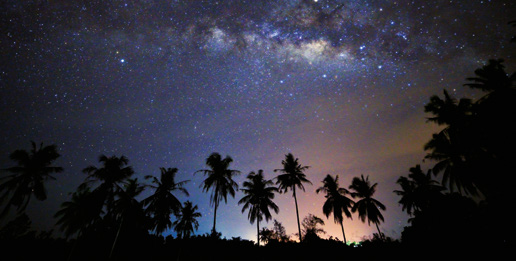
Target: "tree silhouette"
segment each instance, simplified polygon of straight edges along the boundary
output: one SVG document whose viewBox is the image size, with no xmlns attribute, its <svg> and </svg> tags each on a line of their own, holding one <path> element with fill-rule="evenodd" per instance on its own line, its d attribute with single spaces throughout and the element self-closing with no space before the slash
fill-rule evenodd
<svg viewBox="0 0 516 261">
<path fill-rule="evenodd" d="M 0 217 L 4 217 L 8 212 L 11 206 L 17 207 L 18 214 L 25 210 L 29 202 L 32 195 L 37 199 L 41 201 L 45 200 L 47 197 L 46 189 L 43 183 L 49 179 L 56 179 L 50 174 L 63 172 L 63 167 L 51 166 L 60 155 L 57 151 L 56 145 L 43 146 L 41 142 L 39 149 L 35 142 L 31 141 L 32 147 L 31 151 L 21 150 L 16 150 L 10 154 L 10 159 L 16 162 L 17 166 L 11 167 L 3 170 L 13 174 L 1 178 L 0 191 L 0 203 L 4 202 L 10 195 L 10 198 L 6 204 L 4 210 L 0 213 Z"/>
<path fill-rule="evenodd" d="M 199 226 L 197 219 L 202 216 L 200 212 L 196 212 L 198 208 L 197 205 L 193 206 L 191 201 L 186 201 L 180 212 L 177 216 L 177 220 L 173 222 L 174 230 L 176 231 L 179 238 L 189 238 L 191 234 L 193 234 L 195 230 L 197 230 Z"/>
<path fill-rule="evenodd" d="M 315 239 L 319 238 L 319 234 L 323 234 L 327 233 L 323 229 L 318 227 L 320 225 L 325 225 L 324 221 L 320 218 L 312 214 L 310 214 L 304 218 L 302 224 L 303 230 L 302 228 L 303 235 L 304 233 L 305 240 L 311 239 Z"/>
<path fill-rule="evenodd" d="M 509 174 L 513 172 L 514 159 L 516 155 L 514 148 L 516 145 L 516 135 L 514 135 L 514 126 L 516 126 L 516 83 L 516 73 L 509 74 L 505 70 L 502 59 L 496 60 L 489 60 L 487 64 L 475 71 L 475 77 L 470 77 L 466 79 L 471 82 L 464 85 L 474 89 L 480 89 L 486 93 L 475 103 L 473 108 L 475 116 L 472 131 L 477 137 L 475 144 L 479 152 L 470 160 L 471 170 L 476 186 L 488 197 L 492 197 L 496 195 L 497 200 L 506 196 L 499 194 L 512 190 L 510 182 L 506 182 L 499 184 L 498 179 L 493 179 L 493 175 L 487 175 L 484 173 L 493 173 L 503 180 L 511 178 Z M 499 185 L 505 185 L 502 190 Z"/>
<path fill-rule="evenodd" d="M 13 220 L 11 220 L 1 227 L 0 232 L 0 240 L 2 244 L 3 249 L 8 250 L 5 243 L 13 240 L 22 238 L 28 236 L 31 232 L 31 226 L 32 222 L 29 217 L 26 213 L 22 213 L 16 216 Z M 5 250 L 2 254 L 5 254 Z"/>
<path fill-rule="evenodd" d="M 118 229 L 111 248 L 110 257 L 113 255 L 115 247 L 118 241 L 122 228 L 133 229 L 133 232 L 139 232 L 146 229 L 145 224 L 145 216 L 143 209 L 142 203 L 136 200 L 136 197 L 144 190 L 144 186 L 138 183 L 138 179 L 128 179 L 124 185 L 124 189 L 118 192 L 118 199 L 114 203 L 114 208 L 113 210 L 118 224 Z"/>
<path fill-rule="evenodd" d="M 338 175 L 334 178 L 328 174 L 322 182 L 323 186 L 318 188 L 315 193 L 323 192 L 327 195 L 325 195 L 326 200 L 323 206 L 323 213 L 326 215 L 327 219 L 332 212 L 333 214 L 335 223 L 340 223 L 343 235 L 343 239 L 344 243 L 347 243 L 343 225 L 343 212 L 348 218 L 352 218 L 350 210 L 353 207 L 354 201 L 345 196 L 350 193 L 347 189 L 339 187 L 338 180 Z"/>
<path fill-rule="evenodd" d="M 123 183 L 134 174 L 132 167 L 127 165 L 129 161 L 125 156 L 118 157 L 114 156 L 108 157 L 104 155 L 100 155 L 99 160 L 103 167 L 98 168 L 92 165 L 87 167 L 82 171 L 88 175 L 86 179 L 80 186 L 79 189 L 86 188 L 90 183 L 101 182 L 92 192 L 94 194 L 93 198 L 99 201 L 94 205 L 98 206 L 94 214 L 100 216 L 102 211 L 102 207 L 105 206 L 107 210 L 105 218 L 115 220 L 114 204 L 116 195 L 123 190 Z"/>
<path fill-rule="evenodd" d="M 503 60 L 491 60 L 481 68 L 475 70 L 475 77 L 468 77 L 465 86 L 485 92 L 484 96 L 475 102 L 468 99 L 457 100 L 452 98 L 444 90 L 444 100 L 436 96 L 431 96 L 430 103 L 425 106 L 425 111 L 433 114 L 429 121 L 444 125 L 444 129 L 433 137 L 425 146 L 425 150 L 431 151 L 425 158 L 437 161 L 432 171 L 436 175 L 443 173 L 442 184 L 452 191 L 458 189 L 460 193 L 476 194 L 479 189 L 486 196 L 497 194 L 504 189 L 497 189 L 500 185 L 490 176 L 484 174 L 489 172 L 501 175 L 511 172 L 512 162 L 516 154 L 513 149 L 516 145 L 516 140 L 513 129 L 516 124 L 516 108 L 514 101 L 516 97 L 516 89 L 514 85 L 516 74 L 509 75 L 504 69 Z"/>
<path fill-rule="evenodd" d="M 176 168 L 166 168 L 160 168 L 161 174 L 160 180 L 153 176 L 149 175 L 144 178 L 148 179 L 152 179 L 152 185 L 149 186 L 155 189 L 155 191 L 152 195 L 143 200 L 143 203 L 146 208 L 146 212 L 152 216 L 152 228 L 156 234 L 161 234 L 167 229 L 172 227 L 172 222 L 170 219 L 171 214 L 179 215 L 181 208 L 181 203 L 173 193 L 174 191 L 178 191 L 188 196 L 189 194 L 187 190 L 182 186 L 189 181 L 181 181 L 176 183 L 175 179 L 178 169 Z"/>
<path fill-rule="evenodd" d="M 408 177 L 401 176 L 396 182 L 401 186 L 401 190 L 395 190 L 394 192 L 401 197 L 399 202 L 402 206 L 402 211 L 406 210 L 409 215 L 416 215 L 425 209 L 428 208 L 431 203 L 441 196 L 444 189 L 444 187 L 440 186 L 438 182 L 432 179 L 431 174 L 431 170 L 428 170 L 427 175 L 423 172 L 420 165 L 416 165 L 415 167 L 410 168 Z"/>
<path fill-rule="evenodd" d="M 516 73 L 509 75 L 505 70 L 505 66 L 503 65 L 504 59 L 490 59 L 487 64 L 482 67 L 475 70 L 474 72 L 477 77 L 469 77 L 465 79 L 472 82 L 463 85 L 475 89 L 479 89 L 488 93 L 481 99 L 487 99 L 491 96 L 496 94 L 497 92 L 514 91 L 514 87 L 513 83 L 516 79 Z"/>
<path fill-rule="evenodd" d="M 244 188 L 240 190 L 246 195 L 238 202 L 239 205 L 243 203 L 242 214 L 247 209 L 249 210 L 248 217 L 252 225 L 256 219 L 257 225 L 257 245 L 260 246 L 260 233 L 259 222 L 263 220 L 264 216 L 266 221 L 269 221 L 272 217 L 269 209 L 271 209 L 277 214 L 279 210 L 278 206 L 272 201 L 274 198 L 274 192 L 278 191 L 277 187 L 272 186 L 273 182 L 270 180 L 265 180 L 263 176 L 263 170 L 259 170 L 258 173 L 251 172 L 247 177 L 248 180 L 243 183 Z"/>
<path fill-rule="evenodd" d="M 278 240 L 280 242 L 287 242 L 289 241 L 289 237 L 287 236 L 285 227 L 282 225 L 283 224 L 275 219 L 274 218 L 273 225 L 273 230 L 277 241 Z"/>
<path fill-rule="evenodd" d="M 76 239 L 72 249 L 70 252 L 67 260 L 71 260 L 74 250 L 83 234 L 94 227 L 101 218 L 97 211 L 103 207 L 98 205 L 102 202 L 94 198 L 97 194 L 92 193 L 89 187 L 80 187 L 76 192 L 72 193 L 72 197 L 70 201 L 67 201 L 61 204 L 61 209 L 55 213 L 54 217 L 59 219 L 56 223 L 64 233 L 65 237 L 68 238 L 76 233 Z"/>
<path fill-rule="evenodd" d="M 91 198 L 94 196 L 89 187 L 85 187 L 80 189 L 73 193 L 70 201 L 63 202 L 59 211 L 53 216 L 59 219 L 55 225 L 59 225 L 64 234 L 67 238 L 77 233 L 77 239 L 81 236 L 82 232 L 86 230 L 96 222 L 101 217 L 95 214 L 98 207 L 96 204 L 98 201 Z"/>
<path fill-rule="evenodd" d="M 377 183 L 371 185 L 369 181 L 369 175 L 365 178 L 361 174 L 361 178 L 353 177 L 352 184 L 348 187 L 355 192 L 350 193 L 355 198 L 360 198 L 360 200 L 356 201 L 352 209 L 353 212 L 358 212 L 359 218 L 363 223 L 367 219 L 369 226 L 371 222 L 375 224 L 380 236 L 383 238 L 383 235 L 380 231 L 378 224 L 384 221 L 384 218 L 380 211 L 381 210 L 385 210 L 386 208 L 382 203 L 372 197 L 376 191 Z"/>
<path fill-rule="evenodd" d="M 469 172 L 469 168 L 467 160 L 472 158 L 479 152 L 475 144 L 475 135 L 470 131 L 473 114 L 472 109 L 472 102 L 468 99 L 461 99 L 458 101 L 450 96 L 446 90 L 444 90 L 444 100 L 436 96 L 432 96 L 429 104 L 425 104 L 425 112 L 429 112 L 436 116 L 428 118 L 428 121 L 436 123 L 439 125 L 446 125 L 446 127 L 438 133 L 433 135 L 431 140 L 425 144 L 424 149 L 430 151 L 425 158 L 437 161 L 432 170 L 435 175 L 442 173 L 442 184 L 448 187 L 452 191 L 458 189 L 460 193 L 476 193 L 476 188 L 472 177 Z"/>
<path fill-rule="evenodd" d="M 274 240 L 276 240 L 276 236 L 274 230 L 270 229 L 266 228 L 268 227 L 263 227 L 259 233 L 259 237 L 261 241 L 265 244 L 269 244 L 270 243 Z"/>
<path fill-rule="evenodd" d="M 278 171 L 284 173 L 277 176 L 276 184 L 278 184 L 278 188 L 281 193 L 285 193 L 289 191 L 287 190 L 292 190 L 293 195 L 295 202 L 297 221 L 298 224 L 299 240 L 302 241 L 301 227 L 300 225 L 298 205 L 297 201 L 296 192 L 296 187 L 305 191 L 303 183 L 308 183 L 313 184 L 308 180 L 306 179 L 306 175 L 302 172 L 309 168 L 309 166 L 302 166 L 294 156 L 290 153 L 287 153 L 283 162 L 282 160 L 283 169 L 275 169 L 274 172 Z"/>
<path fill-rule="evenodd" d="M 223 160 L 220 154 L 213 152 L 206 160 L 206 165 L 210 168 L 196 171 L 195 173 L 202 172 L 207 176 L 201 185 L 204 193 L 211 189 L 212 193 L 210 197 L 210 201 L 214 206 L 214 219 L 212 231 L 212 235 L 216 235 L 216 220 L 217 210 L 219 203 L 222 199 L 227 203 L 227 197 L 228 193 L 231 197 L 235 197 L 235 191 L 238 190 L 238 184 L 233 180 L 233 176 L 240 174 L 241 171 L 229 169 L 229 165 L 233 160 L 230 156 L 226 156 Z"/>
</svg>

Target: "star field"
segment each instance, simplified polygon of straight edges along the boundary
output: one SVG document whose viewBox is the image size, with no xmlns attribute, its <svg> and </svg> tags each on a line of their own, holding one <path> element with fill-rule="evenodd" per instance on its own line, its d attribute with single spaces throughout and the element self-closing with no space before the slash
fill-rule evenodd
<svg viewBox="0 0 516 261">
<path fill-rule="evenodd" d="M 301 0 L 281 1 L 50 1 L 6 1 L 0 5 L 0 51 L 2 58 L 0 69 L 0 142 L 0 164 L 2 168 L 12 166 L 7 155 L 17 149 L 28 149 L 32 140 L 57 145 L 62 156 L 57 163 L 66 170 L 48 184 L 49 198 L 44 202 L 32 201 L 29 206 L 34 225 L 48 230 L 55 222 L 52 215 L 85 178 L 82 169 L 97 162 L 99 154 L 127 156 L 140 181 L 146 175 L 159 175 L 159 167 L 178 167 L 178 180 L 191 180 L 187 187 L 191 195 L 188 199 L 198 206 L 203 215 L 198 234 L 209 232 L 213 220 L 208 196 L 198 187 L 203 177 L 192 173 L 205 167 L 204 161 L 212 151 L 234 158 L 233 168 L 243 172 L 237 179 L 240 184 L 250 171 L 264 170 L 266 179 L 274 178 L 286 153 L 292 152 L 302 165 L 312 166 L 306 173 L 313 185 L 299 195 L 300 219 L 311 213 L 324 218 L 328 234 L 338 238 L 341 229 L 322 214 L 323 196 L 314 193 L 326 174 L 339 175 L 342 186 L 348 187 L 353 176 L 369 175 L 371 180 L 379 183 L 376 197 L 388 207 L 381 227 L 389 237 L 398 238 L 408 218 L 402 211 L 393 192 L 398 177 L 407 173 L 409 168 L 421 163 L 425 153 L 422 146 L 438 128 L 426 122 L 423 107 L 431 95 L 438 94 L 445 88 L 456 97 L 475 97 L 475 93 L 463 87 L 464 80 L 490 58 L 504 58 L 511 69 L 514 65 L 511 56 L 515 49 L 508 41 L 514 33 L 507 22 L 513 20 L 516 4 L 511 1 L 318 1 Z M 219 209 L 217 228 L 224 236 L 254 239 L 254 229 L 236 203 L 243 195 L 239 193 Z M 292 197 L 286 194 L 275 197 L 281 213 L 273 217 L 284 224 L 289 234 L 296 232 Z M 355 219 L 344 222 L 350 240 L 358 240 L 373 233 L 375 229 Z"/>
</svg>

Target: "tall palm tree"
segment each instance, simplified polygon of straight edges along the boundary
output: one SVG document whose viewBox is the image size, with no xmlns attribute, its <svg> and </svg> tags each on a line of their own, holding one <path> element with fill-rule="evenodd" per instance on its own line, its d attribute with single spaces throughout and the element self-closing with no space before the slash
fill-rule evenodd
<svg viewBox="0 0 516 261">
<path fill-rule="evenodd" d="M 323 213 L 326 215 L 327 219 L 332 212 L 333 214 L 335 223 L 340 223 L 343 235 L 343 239 L 344 243 L 347 243 L 343 225 L 343 212 L 348 218 L 352 218 L 350 210 L 355 202 L 347 197 L 345 196 L 350 193 L 347 189 L 339 187 L 338 180 L 338 175 L 334 178 L 328 174 L 322 182 L 323 186 L 318 188 L 315 193 L 323 192 L 327 194 L 325 196 L 326 200 L 323 206 Z"/>
<path fill-rule="evenodd" d="M 219 203 L 222 199 L 227 204 L 227 194 L 234 198 L 236 189 L 238 191 L 238 184 L 233 180 L 233 176 L 240 174 L 240 171 L 231 169 L 228 167 L 233 160 L 230 156 L 226 156 L 223 160 L 219 153 L 213 152 L 206 160 L 206 165 L 210 168 L 196 171 L 195 173 L 202 172 L 207 176 L 201 185 L 204 193 L 211 189 L 212 193 L 210 197 L 210 201 L 214 206 L 214 219 L 213 223 L 212 234 L 216 235 L 216 217 Z"/>
<path fill-rule="evenodd" d="M 269 209 L 271 209 L 277 214 L 279 211 L 279 207 L 272 201 L 274 198 L 274 193 L 279 190 L 273 186 L 273 182 L 270 180 L 265 180 L 263 174 L 263 170 L 259 170 L 258 173 L 250 172 L 247 178 L 248 180 L 243 183 L 244 189 L 240 189 L 245 195 L 237 204 L 243 204 L 242 212 L 249 208 L 248 218 L 252 224 L 257 220 L 257 245 L 260 246 L 260 233 L 259 222 L 263 220 L 264 216 L 266 221 L 269 221 L 272 217 Z"/>
<path fill-rule="evenodd" d="M 384 221 L 384 218 L 380 211 L 381 210 L 385 210 L 386 208 L 382 203 L 372 197 L 376 191 L 377 183 L 371 185 L 369 181 L 369 175 L 365 179 L 363 175 L 361 175 L 361 178 L 356 177 L 352 179 L 352 184 L 348 187 L 355 192 L 350 193 L 355 198 L 361 198 L 354 205 L 352 209 L 353 212 L 358 212 L 359 217 L 363 223 L 367 219 L 369 226 L 371 222 L 375 224 L 379 234 L 379 236 L 383 238 L 383 235 L 380 230 L 378 224 Z"/>
<path fill-rule="evenodd" d="M 287 153 L 283 162 L 282 160 L 283 169 L 275 169 L 274 172 L 278 171 L 283 174 L 278 175 L 276 183 L 281 194 L 289 191 L 287 190 L 292 190 L 293 195 L 295 202 L 296 211 L 298 227 L 299 236 L 299 240 L 302 241 L 301 227 L 299 217 L 299 213 L 297 200 L 296 193 L 296 187 L 304 191 L 305 189 L 302 183 L 308 183 L 312 184 L 308 179 L 307 181 L 306 176 L 303 172 L 309 168 L 309 166 L 303 166 L 298 162 L 298 158 L 294 158 L 294 157 L 291 153 Z"/>
<path fill-rule="evenodd" d="M 177 220 L 173 222 L 174 230 L 176 231 L 179 238 L 189 238 L 191 234 L 193 234 L 195 230 L 197 230 L 199 226 L 197 219 L 202 216 L 200 212 L 196 212 L 198 208 L 197 205 L 193 206 L 191 201 L 186 201 L 180 212 L 177 216 Z"/>
<path fill-rule="evenodd" d="M 95 194 L 95 198 L 100 201 L 99 207 L 96 211 L 97 216 L 101 214 L 102 207 L 106 206 L 108 218 L 115 219 L 114 204 L 116 196 L 120 191 L 123 191 L 124 182 L 134 174 L 133 168 L 131 166 L 127 166 L 129 161 L 125 156 L 118 157 L 114 156 L 108 157 L 104 155 L 100 155 L 99 161 L 103 166 L 99 168 L 92 165 L 83 169 L 84 173 L 88 174 L 86 180 L 79 187 L 88 187 L 91 183 L 100 182 L 100 184 L 91 192 Z"/>
<path fill-rule="evenodd" d="M 181 181 L 176 183 L 175 176 L 178 170 L 177 168 L 160 168 L 161 174 L 161 178 L 159 181 L 156 177 L 148 175 L 144 178 L 148 179 L 152 179 L 152 185 L 149 186 L 155 189 L 155 191 L 152 195 L 143 200 L 143 204 L 147 206 L 146 211 L 152 215 L 152 227 L 156 234 L 161 234 L 167 229 L 172 227 L 172 222 L 170 219 L 171 214 L 179 215 L 181 208 L 181 203 L 173 193 L 175 191 L 181 192 L 187 196 L 189 196 L 188 191 L 182 186 L 190 181 Z"/>
<path fill-rule="evenodd" d="M 10 198 L 5 206 L 4 210 L 0 213 L 0 217 L 6 216 L 11 206 L 17 207 L 18 213 L 23 212 L 26 208 L 33 194 L 37 200 L 44 201 L 47 197 L 46 189 L 43 183 L 49 179 L 56 179 L 50 174 L 63 172 L 63 167 L 51 166 L 60 155 L 57 151 L 56 145 L 43 146 L 42 142 L 38 148 L 35 142 L 31 141 L 32 147 L 31 151 L 21 150 L 16 150 L 10 154 L 10 159 L 16 162 L 17 166 L 5 169 L 3 170 L 13 174 L 1 178 L 0 191 L 0 204 L 10 196 Z"/>
</svg>

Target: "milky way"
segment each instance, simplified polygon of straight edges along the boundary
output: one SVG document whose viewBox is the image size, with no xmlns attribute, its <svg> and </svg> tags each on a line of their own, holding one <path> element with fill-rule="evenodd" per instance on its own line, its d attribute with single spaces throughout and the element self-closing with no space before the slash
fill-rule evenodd
<svg viewBox="0 0 516 261">
<path fill-rule="evenodd" d="M 230 156 L 235 160 L 231 167 L 244 173 L 236 179 L 240 184 L 250 171 L 264 170 L 266 178 L 273 178 L 285 154 L 291 152 L 305 165 L 312 166 L 306 173 L 311 183 L 299 197 L 301 218 L 311 213 L 324 218 L 327 236 L 339 237 L 340 229 L 331 219 L 326 219 L 321 210 L 324 197 L 315 193 L 325 174 L 340 175 L 341 186 L 348 187 L 353 176 L 367 175 L 378 184 L 377 198 L 386 205 L 385 222 L 380 227 L 389 237 L 398 238 L 408 218 L 401 210 L 394 192 L 396 179 L 417 164 L 425 164 L 423 145 L 438 128 L 426 122 L 423 107 L 431 95 L 440 94 L 444 88 L 457 97 L 476 97 L 474 92 L 462 86 L 466 78 L 490 58 L 504 58 L 509 68 L 514 68 L 515 46 L 508 41 L 516 32 L 506 23 L 516 19 L 514 1 L 239 1 L 4 1 L 0 6 L 0 50 L 2 57 L 0 72 L 1 168 L 10 167 L 9 153 L 17 149 L 29 149 L 31 140 L 57 145 L 62 156 L 57 163 L 66 170 L 47 184 L 50 197 L 44 202 L 30 202 L 29 211 L 34 226 L 49 230 L 55 222 L 52 215 L 85 178 L 82 169 L 97 162 L 98 155 L 126 155 L 141 181 L 145 175 L 159 175 L 159 167 L 178 167 L 178 180 L 191 180 L 187 187 L 191 195 L 188 199 L 198 205 L 203 216 L 198 234 L 210 232 L 213 212 L 208 195 L 201 192 L 202 175 L 192 175 L 197 170 L 205 168 L 204 161 L 211 151 Z M 254 230 L 236 202 L 244 195 L 239 193 L 219 209 L 217 229 L 225 236 L 254 239 Z M 285 225 L 289 234 L 296 231 L 294 204 L 291 195 L 276 195 L 280 213 L 273 217 Z M 376 229 L 355 219 L 344 222 L 350 240 L 358 240 L 373 233 Z"/>
</svg>

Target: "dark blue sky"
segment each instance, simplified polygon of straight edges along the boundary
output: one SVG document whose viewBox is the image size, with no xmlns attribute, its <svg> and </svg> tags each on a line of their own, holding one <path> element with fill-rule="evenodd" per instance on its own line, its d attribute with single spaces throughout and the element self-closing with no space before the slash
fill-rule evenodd
<svg viewBox="0 0 516 261">
<path fill-rule="evenodd" d="M 11 167 L 8 154 L 17 149 L 30 149 L 30 140 L 57 145 L 62 156 L 56 163 L 66 170 L 48 183 L 49 198 L 44 203 L 33 201 L 28 208 L 35 227 L 50 229 L 55 222 L 53 215 L 86 176 L 80 171 L 88 165 L 96 165 L 99 154 L 128 156 L 140 180 L 146 175 L 159 175 L 159 167 L 178 167 L 178 180 L 191 180 L 187 187 L 191 195 L 188 199 L 198 206 L 203 215 L 198 234 L 209 232 L 213 219 L 209 198 L 198 186 L 204 177 L 192 173 L 205 167 L 204 161 L 212 151 L 231 156 L 235 160 L 231 167 L 244 173 L 236 179 L 241 184 L 249 171 L 264 170 L 266 178 L 273 178 L 286 153 L 292 152 L 304 164 L 312 167 L 305 173 L 312 183 L 299 195 L 301 219 L 310 213 L 325 218 L 327 236 L 341 237 L 340 228 L 322 214 L 323 195 L 314 193 L 326 174 L 339 175 L 342 186 L 348 187 L 352 178 L 364 174 L 379 185 L 376 198 L 386 205 L 385 222 L 379 226 L 387 235 L 398 239 L 408 217 L 401 210 L 395 193 L 397 177 L 408 173 L 409 168 L 421 163 L 425 153 L 422 146 L 438 128 L 426 122 L 423 107 L 431 95 L 440 94 L 444 88 L 457 97 L 476 97 L 474 93 L 461 84 L 490 58 L 505 58 L 510 72 L 514 67 L 515 46 L 508 41 L 515 32 L 506 22 L 516 19 L 514 1 L 307 1 L 127 1 L 4 1 L 0 6 L 0 50 L 2 57 L 0 72 L 0 167 Z M 219 208 L 217 229 L 226 237 L 255 238 L 255 226 L 250 224 L 237 202 L 244 194 L 240 193 Z M 276 195 L 281 212 L 273 217 L 284 224 L 289 234 L 296 232 L 294 203 L 291 195 Z M 348 239 L 358 240 L 375 232 L 375 228 L 362 223 L 356 217 L 344 223 Z"/>
</svg>

